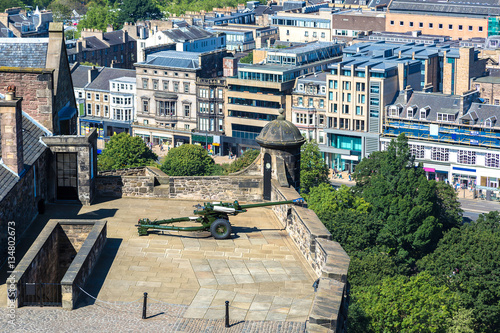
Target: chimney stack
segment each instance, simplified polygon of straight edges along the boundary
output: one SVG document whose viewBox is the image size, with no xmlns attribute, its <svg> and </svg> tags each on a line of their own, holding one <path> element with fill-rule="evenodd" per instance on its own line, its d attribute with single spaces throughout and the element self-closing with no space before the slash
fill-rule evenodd
<svg viewBox="0 0 500 333">
<path fill-rule="evenodd" d="M 88 83 L 91 83 L 97 76 L 99 71 L 95 66 L 91 66 L 93 67 L 88 71 Z"/>
<path fill-rule="evenodd" d="M 1 140 L 1 150 L 3 163 L 17 175 L 21 175 L 24 169 L 23 146 L 22 119 L 22 98 L 16 98 L 15 93 L 16 87 L 11 85 L 7 87 L 7 91 L 5 100 L 0 100 L 0 108 L 1 122 L 0 126 Z"/>
</svg>

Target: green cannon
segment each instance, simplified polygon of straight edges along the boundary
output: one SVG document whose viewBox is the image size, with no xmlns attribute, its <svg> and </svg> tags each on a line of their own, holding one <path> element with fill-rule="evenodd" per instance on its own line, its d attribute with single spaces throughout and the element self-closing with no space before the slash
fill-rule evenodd
<svg viewBox="0 0 500 333">
<path fill-rule="evenodd" d="M 234 216 L 246 212 L 250 208 L 287 204 L 302 205 L 304 202 L 303 198 L 293 199 L 295 200 L 240 205 L 237 200 L 232 203 L 216 202 L 206 202 L 203 207 L 199 204 L 194 206 L 196 208 L 193 213 L 197 216 L 191 217 L 183 217 L 152 221 L 147 218 L 139 219 L 137 224 L 139 236 L 148 235 L 148 229 L 163 230 L 188 231 L 210 231 L 212 235 L 215 239 L 225 239 L 229 237 L 232 230 L 228 215 Z M 186 226 L 186 227 L 170 225 L 165 225 L 180 222 L 190 222 L 198 222 L 202 226 Z"/>
</svg>

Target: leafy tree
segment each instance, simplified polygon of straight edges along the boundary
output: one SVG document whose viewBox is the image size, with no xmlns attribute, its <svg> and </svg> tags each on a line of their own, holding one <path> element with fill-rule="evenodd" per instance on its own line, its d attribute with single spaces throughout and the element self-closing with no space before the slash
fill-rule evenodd
<svg viewBox="0 0 500 333">
<path fill-rule="evenodd" d="M 81 32 L 76 29 L 66 29 L 64 32 L 64 33 L 66 40 L 68 40 L 79 39 L 81 35 Z"/>
<path fill-rule="evenodd" d="M 204 148 L 198 145 L 184 144 L 179 147 L 174 148 L 169 151 L 160 169 L 170 176 L 207 176 L 213 173 L 215 163 Z"/>
<path fill-rule="evenodd" d="M 47 7 L 52 11 L 53 15 L 54 21 L 63 21 L 71 19 L 73 9 L 80 12 L 83 7 L 78 1 L 74 0 L 56 0 L 51 2 Z"/>
<path fill-rule="evenodd" d="M 78 25 L 78 30 L 80 31 L 85 28 L 88 29 L 96 29 L 102 31 L 106 31 L 108 25 L 112 25 L 116 29 L 120 28 L 120 25 L 117 20 L 118 11 L 119 11 L 117 2 L 113 6 L 108 3 L 96 2 L 92 2 L 89 6 L 84 18 L 81 19 Z"/>
<path fill-rule="evenodd" d="M 259 156 L 260 152 L 260 150 L 252 149 L 246 149 L 242 156 L 238 158 L 232 163 L 227 165 L 226 173 L 232 173 L 240 171 L 244 169 L 253 163 L 255 159 Z"/>
<path fill-rule="evenodd" d="M 240 58 L 239 62 L 249 64 L 253 64 L 253 52 L 251 52 L 244 57 Z"/>
<path fill-rule="evenodd" d="M 124 0 L 120 6 L 120 11 L 118 15 L 118 21 L 122 24 L 125 22 L 134 22 L 141 20 L 159 19 L 163 16 L 159 8 L 153 1 L 149 0 Z"/>
<path fill-rule="evenodd" d="M 368 332 L 417 332 L 421 333 L 432 332 L 445 332 L 449 322 L 457 308 L 456 295 L 445 286 L 439 286 L 435 278 L 426 271 L 410 278 L 403 276 L 397 276 L 384 279 L 381 284 L 353 289 L 352 297 L 363 312 L 369 319 Z"/>
<path fill-rule="evenodd" d="M 151 151 L 140 137 L 132 137 L 128 134 L 123 132 L 117 135 L 112 136 L 110 140 L 106 145 L 106 147 L 98 157 L 98 170 L 110 170 L 152 165 L 154 165 L 157 158 L 156 154 Z"/>
<path fill-rule="evenodd" d="M 500 212 L 492 212 L 479 216 L 476 222 L 465 224 L 459 229 L 453 229 L 446 233 L 434 252 L 423 259 L 418 263 L 418 267 L 427 271 L 439 279 L 452 290 L 458 292 L 460 305 L 466 309 L 472 309 L 475 324 L 474 331 L 479 332 L 497 332 L 500 325 L 500 261 L 500 216 Z"/>
<path fill-rule="evenodd" d="M 432 252 L 444 231 L 461 224 L 460 211 L 455 197 L 450 195 L 449 190 L 445 185 L 439 185 L 434 181 L 426 180 L 422 166 L 416 167 L 408 146 L 407 139 L 403 134 L 390 143 L 387 151 L 375 153 L 360 162 L 353 177 L 358 182 L 355 189 L 372 207 L 370 218 L 379 222 L 372 225 L 380 227 L 375 243 L 381 252 L 386 252 L 395 258 L 396 262 L 410 268 L 414 265 L 415 261 Z"/>
<path fill-rule="evenodd" d="M 322 157 L 317 143 L 313 142 L 307 142 L 301 147 L 300 175 L 301 192 L 308 193 L 310 189 L 323 183 L 328 183 L 328 168 Z"/>
<path fill-rule="evenodd" d="M 6 8 L 7 9 L 15 7 L 23 7 L 26 5 L 20 0 L 3 0 L 1 1 L 0 2 L 0 12 L 4 12 Z"/>
<path fill-rule="evenodd" d="M 354 286 L 373 286 L 381 283 L 384 278 L 396 276 L 396 275 L 400 274 L 400 270 L 392 259 L 387 253 L 377 252 L 358 252 L 351 255 L 351 259 L 349 267 L 349 282 Z"/>
</svg>

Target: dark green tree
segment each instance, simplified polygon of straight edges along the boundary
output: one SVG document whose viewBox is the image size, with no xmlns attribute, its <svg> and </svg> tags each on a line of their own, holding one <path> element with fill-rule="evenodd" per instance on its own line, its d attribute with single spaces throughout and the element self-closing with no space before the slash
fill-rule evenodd
<svg viewBox="0 0 500 333">
<path fill-rule="evenodd" d="M 313 141 L 304 144 L 301 149 L 300 172 L 300 184 L 302 193 L 308 193 L 310 189 L 323 183 L 328 183 L 328 168 L 321 155 L 318 145 Z"/>
<path fill-rule="evenodd" d="M 413 332 L 418 333 L 445 332 L 449 325 L 450 320 L 458 308 L 456 295 L 445 286 L 441 285 L 426 271 L 410 278 L 403 276 L 396 276 L 384 279 L 381 284 L 353 289 L 352 297 L 359 308 L 358 312 L 369 318 L 367 332 L 386 333 L 395 332 Z"/>
<path fill-rule="evenodd" d="M 23 7 L 24 9 L 25 4 L 20 0 L 3 0 L 1 1 L 0 2 L 0 12 L 4 12 L 6 8 L 7 9 L 17 7 Z"/>
<path fill-rule="evenodd" d="M 407 139 L 404 135 L 400 135 L 396 140 L 391 141 L 387 151 L 375 153 L 359 162 L 353 177 L 357 181 L 356 190 L 372 207 L 370 219 L 376 222 L 372 226 L 380 226 L 375 243 L 380 251 L 392 255 L 397 263 L 410 268 L 414 265 L 415 261 L 432 252 L 445 231 L 451 228 L 459 226 L 461 222 L 459 207 L 455 197 L 449 193 L 449 188 L 444 185 L 426 179 L 422 166 L 416 166 L 408 146 Z"/>
<path fill-rule="evenodd" d="M 206 150 L 201 146 L 189 144 L 184 144 L 179 147 L 171 149 L 165 158 L 160 168 L 163 171 L 170 176 L 208 176 L 213 173 L 215 164 L 212 158 L 208 154 Z"/>
<path fill-rule="evenodd" d="M 125 22 L 135 22 L 139 20 L 144 20 L 159 19 L 162 17 L 162 13 L 156 4 L 151 0 L 123 0 L 120 6 L 120 10 L 118 16 L 118 21 L 121 25 Z"/>
<path fill-rule="evenodd" d="M 419 269 L 424 269 L 437 278 L 452 290 L 458 293 L 460 306 L 466 309 L 472 309 L 475 326 L 473 331 L 489 333 L 498 332 L 500 324 L 500 212 L 491 212 L 484 215 L 480 215 L 476 222 L 465 224 L 459 229 L 453 229 L 446 233 L 433 253 L 422 259 L 418 264 Z"/>
<path fill-rule="evenodd" d="M 140 137 L 132 137 L 128 134 L 123 132 L 117 135 L 112 136 L 102 153 L 98 157 L 98 169 L 102 171 L 144 166 L 152 165 L 156 165 L 157 156 L 151 151 Z"/>
</svg>

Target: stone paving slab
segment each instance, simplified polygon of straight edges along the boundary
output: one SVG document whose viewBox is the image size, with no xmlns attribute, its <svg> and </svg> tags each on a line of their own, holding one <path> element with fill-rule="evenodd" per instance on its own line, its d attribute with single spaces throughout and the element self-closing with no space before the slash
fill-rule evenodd
<svg viewBox="0 0 500 333">
<path fill-rule="evenodd" d="M 48 205 L 46 214 L 36 219 L 33 225 L 46 223 L 49 218 L 102 218 L 108 220 L 108 241 L 89 283 L 84 287 L 87 292 L 106 302 L 130 302 L 142 297 L 144 291 L 161 302 L 190 306 L 183 315 L 184 319 L 209 320 L 222 319 L 220 306 L 227 300 L 234 303 L 230 311 L 238 320 L 253 321 L 275 320 L 282 321 L 305 321 L 314 296 L 312 285 L 315 275 L 285 231 L 283 231 L 270 208 L 252 208 L 246 213 L 230 218 L 234 233 L 230 240 L 214 240 L 208 232 L 159 232 L 140 237 L 135 226 L 139 218 L 160 219 L 192 215 L 192 206 L 198 202 L 174 200 L 150 200 L 125 198 L 116 200 L 102 201 L 88 207 Z M 84 309 L 93 307 L 93 300 L 84 296 L 80 301 Z M 6 286 L 4 277 L 0 282 L 0 299 L 5 299 Z M 204 309 L 199 309 L 198 301 L 204 301 Z"/>
</svg>

